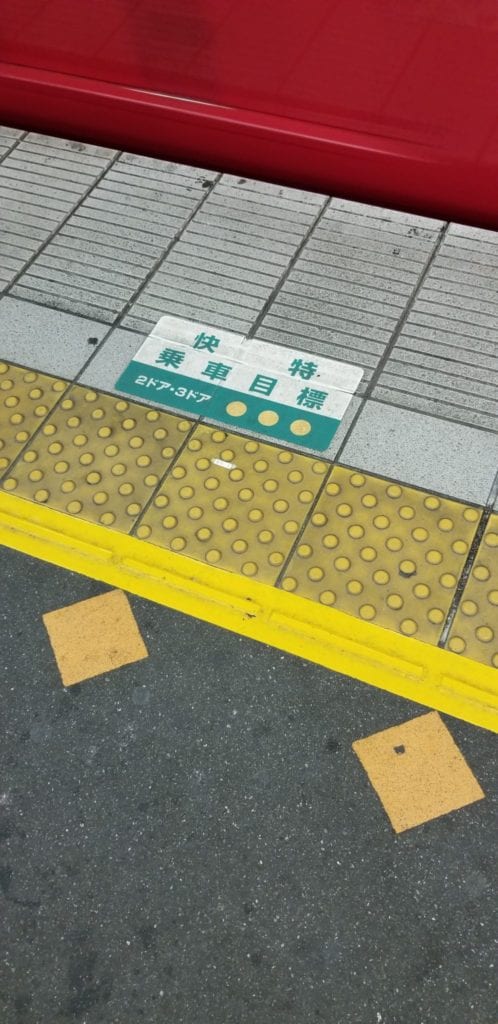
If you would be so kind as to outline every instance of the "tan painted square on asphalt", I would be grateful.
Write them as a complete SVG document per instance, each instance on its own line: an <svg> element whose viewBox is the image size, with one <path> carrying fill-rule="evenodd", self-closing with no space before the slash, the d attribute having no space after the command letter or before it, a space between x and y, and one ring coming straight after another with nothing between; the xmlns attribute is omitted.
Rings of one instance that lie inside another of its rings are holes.
<svg viewBox="0 0 498 1024"><path fill-rule="evenodd" d="M146 658L148 654L126 595L122 591L115 590L42 615L47 630L64 686L69 686L111 671L122 666Z"/></svg>
<svg viewBox="0 0 498 1024"><path fill-rule="evenodd" d="M431 712L353 743L353 748L379 797L395 831L399 833L460 808L484 797L484 793L445 725L437 712Z"/></svg>

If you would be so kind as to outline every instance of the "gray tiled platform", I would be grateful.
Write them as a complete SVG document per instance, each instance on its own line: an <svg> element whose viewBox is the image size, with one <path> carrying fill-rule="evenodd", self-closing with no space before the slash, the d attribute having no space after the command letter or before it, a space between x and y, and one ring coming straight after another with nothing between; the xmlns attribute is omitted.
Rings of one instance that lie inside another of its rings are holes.
<svg viewBox="0 0 498 1024"><path fill-rule="evenodd" d="M89 364L79 378L80 382L92 387L99 388L106 391L115 391L115 384L118 378L136 353L145 339L146 335L137 333L133 331L116 328L112 330L108 336L104 345L97 351Z"/></svg>
<svg viewBox="0 0 498 1024"><path fill-rule="evenodd" d="M0 126L0 161L6 156L19 140L23 137L24 133L17 129Z"/></svg>
<svg viewBox="0 0 498 1024"><path fill-rule="evenodd" d="M464 500L484 504L488 500L498 466L498 436L475 428L445 421L416 412L408 411L367 399L354 428L340 456L341 462L356 468L367 469L371 473L394 478L418 487L439 492Z"/></svg>
<svg viewBox="0 0 498 1024"><path fill-rule="evenodd" d="M165 313L189 317L270 341L361 365L365 369L359 397L354 398L328 454L347 464L470 501L495 503L497 492L498 446L498 235L487 232L226 175L6 129L0 132L0 286L6 289L0 304L0 357L110 390L154 323Z"/></svg>
<svg viewBox="0 0 498 1024"><path fill-rule="evenodd" d="M115 321L205 195L206 173L196 169L125 154L120 157L22 277L13 292L20 297L28 297L56 308L75 312L111 323Z"/></svg>
<svg viewBox="0 0 498 1024"><path fill-rule="evenodd" d="M174 315L202 320L245 333L251 328L324 204L324 197L296 190L281 188L224 175L174 248L133 306L124 322L126 326L146 331L157 321L166 308Z"/></svg>
<svg viewBox="0 0 498 1024"><path fill-rule="evenodd" d="M419 292L374 391L374 397L455 419L462 423L474 424L492 429L498 429L498 236L492 232L451 225Z"/></svg>
<svg viewBox="0 0 498 1024"><path fill-rule="evenodd" d="M0 162L0 291L11 283L91 188L108 166L113 156L113 151L64 140L54 139L30 133Z"/></svg>
<svg viewBox="0 0 498 1024"><path fill-rule="evenodd" d="M443 225L439 222L334 199L330 204L268 311L257 336L269 341L298 347L361 365L365 372L362 384L363 391L380 362L437 243Z"/></svg>
<svg viewBox="0 0 498 1024"><path fill-rule="evenodd" d="M73 379L80 371L104 336L106 329L104 324L10 297L5 295L0 301L0 358L51 374Z"/></svg>

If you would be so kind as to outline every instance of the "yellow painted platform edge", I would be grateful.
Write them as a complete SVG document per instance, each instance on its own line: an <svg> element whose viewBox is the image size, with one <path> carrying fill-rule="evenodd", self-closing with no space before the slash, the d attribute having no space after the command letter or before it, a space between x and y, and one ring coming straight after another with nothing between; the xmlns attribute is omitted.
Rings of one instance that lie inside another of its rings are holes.
<svg viewBox="0 0 498 1024"><path fill-rule="evenodd" d="M498 733L498 672L491 668L284 591L167 550L96 524L88 523L4 492L0 492L0 544L74 571L300 657Z"/></svg>

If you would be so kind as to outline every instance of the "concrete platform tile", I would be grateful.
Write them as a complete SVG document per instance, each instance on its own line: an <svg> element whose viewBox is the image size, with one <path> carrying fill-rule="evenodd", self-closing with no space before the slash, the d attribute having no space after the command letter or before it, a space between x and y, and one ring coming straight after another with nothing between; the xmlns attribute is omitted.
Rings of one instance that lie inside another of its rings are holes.
<svg viewBox="0 0 498 1024"><path fill-rule="evenodd" d="M393 478L414 486L436 491L461 500L486 504L498 465L498 436L475 428L439 419L419 413L367 400L341 455L341 461L348 465L371 473Z"/></svg>
<svg viewBox="0 0 498 1024"><path fill-rule="evenodd" d="M73 379L84 365L104 335L107 327L102 323L6 296L0 300L0 359L14 362L42 372Z"/></svg>

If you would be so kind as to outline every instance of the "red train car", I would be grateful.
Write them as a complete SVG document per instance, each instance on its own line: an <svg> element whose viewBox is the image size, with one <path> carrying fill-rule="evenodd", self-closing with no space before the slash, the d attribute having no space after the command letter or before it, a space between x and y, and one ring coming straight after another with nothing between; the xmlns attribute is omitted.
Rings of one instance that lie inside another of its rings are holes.
<svg viewBox="0 0 498 1024"><path fill-rule="evenodd" d="M88 140L246 175L498 228L498 6L494 0L250 0L17 0L4 6L0 23L0 122Z"/></svg>

